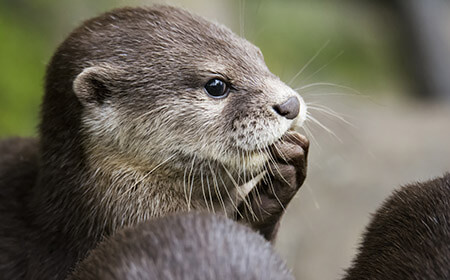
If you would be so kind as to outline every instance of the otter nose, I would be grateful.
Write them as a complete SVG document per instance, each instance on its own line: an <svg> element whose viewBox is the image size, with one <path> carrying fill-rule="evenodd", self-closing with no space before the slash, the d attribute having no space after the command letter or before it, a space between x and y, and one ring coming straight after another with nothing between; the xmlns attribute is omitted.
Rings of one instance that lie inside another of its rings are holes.
<svg viewBox="0 0 450 280"><path fill-rule="evenodd" d="M288 99L288 100L281 104L274 105L273 108L278 114L290 120L291 120L297 117L299 113L300 105L299 101L297 97L293 96Z"/></svg>

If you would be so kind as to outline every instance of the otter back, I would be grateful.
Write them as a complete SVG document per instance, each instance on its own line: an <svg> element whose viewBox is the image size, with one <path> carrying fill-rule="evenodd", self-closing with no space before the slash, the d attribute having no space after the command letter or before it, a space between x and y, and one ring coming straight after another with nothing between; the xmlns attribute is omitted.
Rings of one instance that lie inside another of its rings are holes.
<svg viewBox="0 0 450 280"><path fill-rule="evenodd" d="M352 266L347 272L346 280L359 279L450 279L450 173L442 177L426 182L408 185L397 191L378 209L366 230L361 246Z"/></svg>
<svg viewBox="0 0 450 280"><path fill-rule="evenodd" d="M294 279L283 260L275 253L270 244L261 236L244 226L223 217L204 213L189 213L165 217L141 224L135 227L126 229L117 233L111 238L102 243L81 263L77 267L69 280L113 280L126 279L130 280L151 279L168 279L172 280L195 279L239 280L250 279L260 280L279 279Z"/></svg>

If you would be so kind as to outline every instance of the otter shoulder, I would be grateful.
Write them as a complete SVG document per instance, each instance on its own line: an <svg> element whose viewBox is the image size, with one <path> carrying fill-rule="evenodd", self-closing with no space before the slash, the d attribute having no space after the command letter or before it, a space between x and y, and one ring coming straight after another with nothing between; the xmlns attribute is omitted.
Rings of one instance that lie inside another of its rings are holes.
<svg viewBox="0 0 450 280"><path fill-rule="evenodd" d="M34 185L37 176L38 164L38 144L36 139L26 138L11 138L0 141L0 265L0 274L2 279L19 279L23 276L25 263L26 250L24 242L27 242L25 235L29 234L25 220L26 214L24 208L24 203L30 188Z"/></svg>

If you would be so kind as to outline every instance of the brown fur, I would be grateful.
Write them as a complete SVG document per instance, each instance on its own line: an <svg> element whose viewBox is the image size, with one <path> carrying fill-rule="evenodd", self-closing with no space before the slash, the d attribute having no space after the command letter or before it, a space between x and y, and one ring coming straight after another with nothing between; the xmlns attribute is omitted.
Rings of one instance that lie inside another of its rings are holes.
<svg viewBox="0 0 450 280"><path fill-rule="evenodd" d="M221 216L202 213L194 213L190 213L164 217L129 228L122 230L90 252L89 256L77 266L70 280L112 280L169 279L173 280L192 279L219 279L227 280L252 279L256 280L273 279L294 279L283 260L278 256L268 242L248 228Z"/></svg>
<svg viewBox="0 0 450 280"><path fill-rule="evenodd" d="M411 184L395 192L378 210L368 226L358 253L351 268L347 270L346 280L357 279L377 279L381 280L388 279L428 279L439 280L450 279L450 174L448 173L442 177L423 183Z"/></svg>
<svg viewBox="0 0 450 280"><path fill-rule="evenodd" d="M127 8L115 10L88 21L71 33L55 53L47 69L38 152L31 144L29 170L13 170L22 167L19 148L0 164L2 203L8 206L0 224L0 242L6 249L0 251L0 275L9 275L11 279L60 279L100 241L121 228L173 212L197 209L223 213L249 223L272 241L275 236L277 226L284 209L303 182L306 168L307 141L280 140L295 122L278 114L272 107L294 96L302 99L268 70L258 49L223 26L211 23L180 9L163 6L150 8ZM208 80L217 76L231 84L229 97L222 99L208 97L203 87ZM266 204L262 206L253 195L244 207L240 203L252 188L246 182L263 175L266 179L258 186ZM300 117L304 119L305 108L301 107ZM246 213L259 218L253 221ZM293 149L297 151L290 157L289 150ZM279 163L287 168L274 168ZM284 175L273 170L286 170ZM281 206L277 196L283 197Z"/></svg>
<svg viewBox="0 0 450 280"><path fill-rule="evenodd" d="M27 212L24 206L29 197L30 190L35 184L36 177L38 172L38 153L37 142L35 139L11 138L11 139L0 141L0 238L0 279L23 279L26 272L24 268L28 265L26 255L31 254L28 239L29 232Z"/></svg>

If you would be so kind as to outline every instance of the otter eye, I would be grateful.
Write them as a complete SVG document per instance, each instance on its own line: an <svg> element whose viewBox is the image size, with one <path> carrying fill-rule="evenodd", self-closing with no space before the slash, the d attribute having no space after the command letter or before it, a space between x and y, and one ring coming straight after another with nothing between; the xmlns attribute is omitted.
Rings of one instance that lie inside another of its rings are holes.
<svg viewBox="0 0 450 280"><path fill-rule="evenodd" d="M209 95L214 98L223 98L227 96L228 94L228 87L226 83L222 80L217 78L213 78L206 83L204 87L208 94Z"/></svg>

